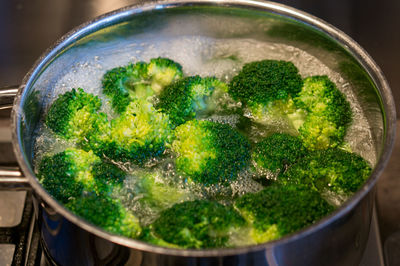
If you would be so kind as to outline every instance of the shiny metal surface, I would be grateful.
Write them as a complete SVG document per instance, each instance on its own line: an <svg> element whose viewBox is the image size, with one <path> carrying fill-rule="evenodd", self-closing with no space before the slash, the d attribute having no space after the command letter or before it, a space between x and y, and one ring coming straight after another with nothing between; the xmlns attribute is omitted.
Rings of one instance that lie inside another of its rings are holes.
<svg viewBox="0 0 400 266"><path fill-rule="evenodd" d="M18 86L11 86L13 87L1 88L0 91L0 110L9 109L11 109L13 106L13 102L14 104L15 97L18 91Z"/></svg>
<svg viewBox="0 0 400 266"><path fill-rule="evenodd" d="M20 88L13 111L13 141L17 159L35 192L37 201L35 204L39 221L43 222L42 226L44 239L49 253L59 262L66 265L92 265L102 261L98 256L98 246L102 251L107 245L110 250L128 250L131 258L140 261L140 265L158 265L162 263L169 265L207 265L211 264L224 265L327 265L332 264L353 265L359 261L368 232L375 184L390 155L395 133L395 113L393 101L389 87L380 70L369 56L353 41L341 32L316 18L285 6L268 2L240 1L197 1L189 2L180 1L171 3L167 2L150 4L139 8L126 8L90 22L72 31L59 41L42 56L25 78ZM277 13L295 19L313 27L330 38L333 44L335 39L339 44L334 48L345 56L352 55L355 62L363 67L377 88L378 92L371 88L366 92L376 100L372 103L371 122L383 123L384 133L375 132L380 158L370 178L361 190L355 194L353 198L331 215L312 226L280 240L260 245L233 249L197 250L178 250L152 246L141 242L112 235L87 223L74 215L60 205L45 192L36 179L30 164L32 153L32 133L38 120L41 109L41 99L35 99L34 83L43 71L56 59L58 55L78 42L85 36L103 28L134 17L138 14L171 10L177 7L188 8L198 5L204 7L211 6L220 8L224 11L235 8ZM77 246L80 242L98 243L83 247ZM61 242L68 247L61 249ZM80 253L72 256L72 251ZM67 261L73 259L78 261Z"/></svg>

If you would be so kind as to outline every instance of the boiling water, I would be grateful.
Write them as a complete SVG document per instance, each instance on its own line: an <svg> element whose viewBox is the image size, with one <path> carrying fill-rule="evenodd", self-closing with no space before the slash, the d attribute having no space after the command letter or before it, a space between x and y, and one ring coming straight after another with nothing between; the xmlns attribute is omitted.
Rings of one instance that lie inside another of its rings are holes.
<svg viewBox="0 0 400 266"><path fill-rule="evenodd" d="M115 116L106 97L102 94L101 85L102 76L107 70L133 62L146 61L156 57L167 57L181 64L185 75L215 76L225 81L229 81L241 68L245 63L263 59L287 60L295 64L303 78L312 75L327 75L347 97L354 114L353 122L349 129L345 139L353 151L361 155L373 166L377 160L369 125L360 105L349 84L339 73L333 71L326 66L317 58L304 51L292 46L276 43L261 42L250 39L215 39L198 36L188 36L169 38L156 38L135 36L135 39L128 39L105 45L97 44L96 50L90 45L75 48L66 56L80 58L74 64L64 70L54 83L51 93L45 96L45 110L58 95L75 88L81 87L87 92L99 95L103 101L102 111L106 112L111 120ZM229 203L229 198L241 195L248 192L254 192L262 189L262 185L253 180L249 171L245 169L239 175L238 179L228 186L215 185L206 188L193 184L187 184L184 178L175 174L173 160L171 156L167 154L161 160L157 159L148 165L149 170L159 172L165 176L157 181L163 183L173 183L181 188L184 195L183 200L190 200L198 198L210 198L218 200L224 203ZM138 169L131 165L121 164L130 173L126 180L124 189L115 192L114 196L119 197L127 208L138 216L143 224L147 224L153 221L157 216L157 211L141 206L138 202L142 195L137 195L133 193L137 181ZM56 137L43 125L38 128L35 146L35 153L36 163L40 162L43 155L57 153L74 144ZM236 125L239 119L236 115L224 116L214 114L204 119ZM267 131L260 128L252 127L252 131L248 135L255 141L265 136ZM338 205L346 199L327 193L326 197L331 203Z"/></svg>

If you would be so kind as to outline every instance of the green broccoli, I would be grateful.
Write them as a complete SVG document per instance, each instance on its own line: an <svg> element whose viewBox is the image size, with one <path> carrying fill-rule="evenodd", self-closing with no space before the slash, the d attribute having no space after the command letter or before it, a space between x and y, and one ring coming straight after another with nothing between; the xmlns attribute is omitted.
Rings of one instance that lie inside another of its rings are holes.
<svg viewBox="0 0 400 266"><path fill-rule="evenodd" d="M278 100L287 100L290 96L293 97L297 95L300 91L302 86L302 79L293 63L285 61L269 60L262 60L245 64L239 74L234 77L233 78L229 85L229 92L235 100L239 100L248 105L259 104L267 105L269 103Z"/></svg>
<svg viewBox="0 0 400 266"><path fill-rule="evenodd" d="M177 245L182 248L208 248L225 247L229 246L229 240L230 236L233 232L246 224L245 220L230 206L225 206L217 202L204 200L196 200L194 201L188 201L174 205L170 208L162 211L159 217L151 226L155 236L169 243Z"/></svg>
<svg viewBox="0 0 400 266"><path fill-rule="evenodd" d="M234 99L242 102L248 111L250 117L255 121L263 124L276 125L289 132L295 133L302 124L307 113L302 109L298 108L293 101L293 97L296 97L301 90L303 83L296 67L293 63L285 61L269 60L262 60L245 64L240 72L231 81L229 85L229 93Z"/></svg>
<svg viewBox="0 0 400 266"><path fill-rule="evenodd" d="M256 144L252 156L257 168L267 169L273 172L277 172L282 173L289 166L293 164L308 153L302 142L299 138L283 133L275 133Z"/></svg>
<svg viewBox="0 0 400 266"><path fill-rule="evenodd" d="M164 87L183 76L182 68L178 63L166 58L155 58L150 60L150 63L140 62L121 67L117 67L106 72L103 77L102 81L103 89L103 93L111 99L112 106L117 113L123 113L131 101L136 98L147 99L155 94L159 94Z"/></svg>
<svg viewBox="0 0 400 266"><path fill-rule="evenodd" d="M38 169L39 180L47 191L57 200L64 204L71 200L81 197L84 192L94 193L100 195L105 195L109 194L113 186L121 184L126 174L117 167L109 163L104 162L91 151L87 152L76 148L68 148L64 151L50 156L45 156L40 163Z"/></svg>
<svg viewBox="0 0 400 266"><path fill-rule="evenodd" d="M228 125L207 121L191 120L182 125L178 126L175 130L175 139L172 144L172 150L177 154L176 163L177 171L188 176L189 180L206 185L206 186L219 183L223 184L236 179L239 171L248 165L250 158L250 145L245 137L244 137Z"/></svg>
<svg viewBox="0 0 400 266"><path fill-rule="evenodd" d="M167 58L163 58L159 57L160 58L155 58L151 59L148 65L148 76L150 77L151 87L157 96L166 86L183 77L182 66L178 63L177 63L172 60Z"/></svg>
<svg viewBox="0 0 400 266"><path fill-rule="evenodd" d="M250 106L246 106L246 110L248 110L247 115L253 121L262 125L267 125L272 131L285 132L292 135L299 135L298 130L303 124L308 114L306 110L298 107L292 97L287 98L289 99L283 100L278 100L270 102L266 105L262 104L254 104Z"/></svg>
<svg viewBox="0 0 400 266"><path fill-rule="evenodd" d="M359 155L342 150L338 148L330 148L326 150L318 150L310 153L289 168L279 179L284 183L293 183L306 185L317 191L322 192L329 190L337 193L352 194L358 190L369 176L371 171L371 168L367 162Z"/></svg>
<svg viewBox="0 0 400 266"><path fill-rule="evenodd" d="M92 194L88 194L75 199L70 200L65 206L75 214L87 220L91 223L107 231L120 235L132 238L136 238L140 235L142 230L138 220L135 216L126 210L119 200L114 199L110 197L105 197L101 195Z"/></svg>
<svg viewBox="0 0 400 266"><path fill-rule="evenodd" d="M85 142L85 138L96 132L101 125L108 122L106 114L99 112L102 103L99 97L85 92L80 87L77 90L73 89L61 95L53 102L48 111L45 120L46 125L59 136L66 139L74 140L78 142Z"/></svg>
<svg viewBox="0 0 400 266"><path fill-rule="evenodd" d="M98 143L95 149L99 154L103 154L107 157L120 162L132 162L138 164L144 164L148 159L159 156L163 153L170 140L171 129L168 116L155 110L151 103L143 99L135 99L129 104L124 112L118 117L111 121L111 128L110 133L106 136L104 135L98 138Z"/></svg>
<svg viewBox="0 0 400 266"><path fill-rule="evenodd" d="M152 230L152 226L148 226L150 227L146 227L142 228L142 231L138 239L151 244L158 246L168 247L173 248L180 248L179 246L175 244L169 243L160 238L161 237L156 236Z"/></svg>
<svg viewBox="0 0 400 266"><path fill-rule="evenodd" d="M176 203L185 201L193 198L193 193L175 184L170 184L166 178L162 174L159 170L153 170L139 170L132 173L135 178L135 184L128 190L139 203L141 209L147 209L146 214L147 215L151 212L158 212L171 206Z"/></svg>
<svg viewBox="0 0 400 266"><path fill-rule="evenodd" d="M133 97L143 97L145 98L152 95L152 91L149 85L147 71L148 66L147 63L142 62L138 62L135 64L130 64L126 66L113 68L105 73L102 80L103 92L106 96L110 97L112 106L117 113L122 113L126 108L129 104Z"/></svg>
<svg viewBox="0 0 400 266"><path fill-rule="evenodd" d="M235 207L252 227L249 236L255 243L261 243L277 239L287 234L292 233L305 227L313 223L331 212L334 208L321 198L320 194L303 186L290 185L286 186L272 185L256 193L249 193L237 199L234 204Z"/></svg>
<svg viewBox="0 0 400 266"><path fill-rule="evenodd" d="M217 99L214 99L214 95L222 96L223 92L227 92L227 85L214 77L209 77L203 78L199 76L193 76L184 78L166 87L161 93L159 97L159 101L156 107L166 114L168 114L173 124L177 126L184 123L188 120L195 118L198 114L205 113L209 113L213 111L217 108Z"/></svg>
<svg viewBox="0 0 400 266"><path fill-rule="evenodd" d="M304 79L304 85L300 93L295 99L296 105L303 109L307 110L308 114L304 122L299 129L300 135L306 147L313 150L318 149L325 149L329 147L336 147L342 144L347 129L352 119L352 113L349 102L346 99L345 95L337 89L336 85L326 76L313 76Z"/></svg>
<svg viewBox="0 0 400 266"><path fill-rule="evenodd" d="M141 230L137 218L126 211L119 201L111 198L112 190L120 186L125 178L125 173L116 166L110 163L103 162L91 151L88 152L74 148L69 148L64 151L50 156L45 156L40 163L38 175L41 183L49 193L73 212L78 215L96 225L111 232L122 235L135 238L139 235Z"/></svg>
<svg viewBox="0 0 400 266"><path fill-rule="evenodd" d="M96 183L96 190L101 192L97 194L106 194L104 193L110 194L114 188L120 188L125 180L127 174L117 166L111 163L102 161L101 162L97 161L97 162L93 164L91 168L91 172L90 172L94 179Z"/></svg>

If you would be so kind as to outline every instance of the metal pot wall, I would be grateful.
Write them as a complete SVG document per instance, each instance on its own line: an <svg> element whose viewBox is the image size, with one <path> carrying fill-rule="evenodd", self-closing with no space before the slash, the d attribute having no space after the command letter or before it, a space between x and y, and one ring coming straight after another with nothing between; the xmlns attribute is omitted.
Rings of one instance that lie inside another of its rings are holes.
<svg viewBox="0 0 400 266"><path fill-rule="evenodd" d="M22 172L4 168L0 174L7 177L0 181L16 189L33 189L36 221L41 229L43 248L54 264L63 265L275 265L357 265L362 255L368 235L375 192L374 186L390 155L395 135L395 108L390 89L381 71L367 53L345 34L317 18L286 6L269 2L240 1L185 1L161 2L129 7L104 15L73 30L62 38L40 58L24 79L18 90L9 89L2 92L1 100L4 108L10 107L10 99L16 95L12 115L13 147ZM330 68L344 75L359 100L370 125L378 160L369 180L357 193L335 212L309 227L276 241L258 245L238 248L202 250L180 250L155 246L108 233L76 216L53 199L41 186L35 176L32 163L34 148L34 132L47 107L47 95L51 95L58 78L81 60L79 53L91 52L110 47L119 40L152 32L167 36L196 35L219 39L232 38L252 39L257 41L282 42L299 48L317 57Z"/></svg>

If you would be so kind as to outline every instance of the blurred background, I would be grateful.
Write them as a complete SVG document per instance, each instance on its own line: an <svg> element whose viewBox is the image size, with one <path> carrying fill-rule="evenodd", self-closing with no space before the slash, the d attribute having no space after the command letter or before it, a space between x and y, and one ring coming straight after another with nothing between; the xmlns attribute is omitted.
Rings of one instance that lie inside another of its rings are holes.
<svg viewBox="0 0 400 266"><path fill-rule="evenodd" d="M18 85L26 73L40 55L60 37L78 25L99 15L141 1L124 0L4 0L0 0L0 87ZM391 86L398 110L400 110L400 50L400 0L386 0L382 1L374 0L287 0L285 1L275 1L294 7L312 14L328 22L346 33L359 43L374 59L382 69ZM378 184L377 198L379 221L381 230L382 242L395 232L400 230L400 142L398 137L392 157ZM1 112L0 117L0 158L0 163L14 164L15 161L9 141L10 133L7 128L9 124L7 112ZM398 131L400 131L400 125L399 120L397 124Z"/></svg>

